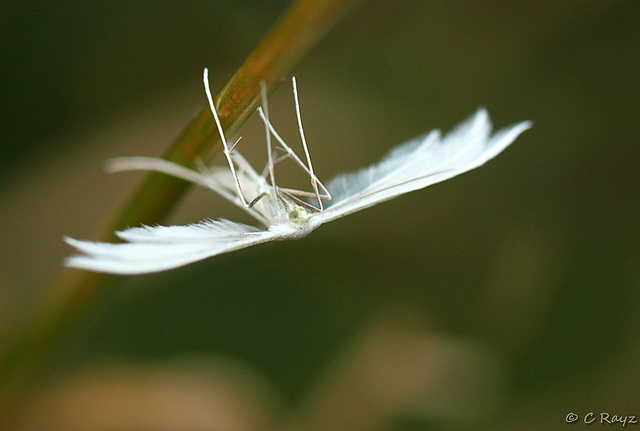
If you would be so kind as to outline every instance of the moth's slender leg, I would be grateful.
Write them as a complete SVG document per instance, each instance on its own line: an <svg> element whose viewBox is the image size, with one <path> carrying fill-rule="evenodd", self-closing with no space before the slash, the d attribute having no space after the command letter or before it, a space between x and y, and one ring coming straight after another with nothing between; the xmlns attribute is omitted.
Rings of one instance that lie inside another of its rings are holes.
<svg viewBox="0 0 640 431"><path fill-rule="evenodd" d="M243 137L238 137L238 138L232 146L231 145L230 152L233 152L237 145L240 141L242 138Z"/></svg>
<svg viewBox="0 0 640 431"><path fill-rule="evenodd" d="M194 161L199 174L203 176L207 186L233 202L235 204L246 210L250 209L243 205L237 194L237 189L235 195L228 191L226 191L230 188L226 187L220 186L215 178L213 173L211 169L204 163L202 159L198 157Z"/></svg>
<svg viewBox="0 0 640 431"><path fill-rule="evenodd" d="M320 211L322 211L323 207L320 197L317 183L313 169L311 160L303 129L300 110L298 97L297 88L295 77L292 77L292 84L293 88L294 100L296 111L297 120L299 128L299 132L306 157L308 166L311 176L311 183L320 207Z"/></svg>
<svg viewBox="0 0 640 431"><path fill-rule="evenodd" d="M295 189L286 188L280 187L279 189L287 192L288 193L293 194L298 196L309 197L316 197L316 194L313 192L308 192ZM320 194L320 198L325 200L329 200L327 199L329 198L324 195Z"/></svg>
<svg viewBox="0 0 640 431"><path fill-rule="evenodd" d="M265 189L267 185L264 177L257 174L253 168L245 158L238 152L232 154L232 158L238 167L238 172L242 175L246 175L259 186L258 190ZM252 208L260 199L267 195L267 191L263 191L248 204L248 209Z"/></svg>
<svg viewBox="0 0 640 431"><path fill-rule="evenodd" d="M300 199L296 196L288 191L283 189L280 189L287 197L296 202L300 205L308 209L315 211L320 211L320 209ZM314 197L315 195L311 193L307 193L310 197Z"/></svg>
<svg viewBox="0 0 640 431"><path fill-rule="evenodd" d="M248 208L248 204L244 196L233 160L231 156L231 151L226 140L214 103L209 86L208 73L208 69L205 67L203 75L203 80L208 101L223 145L223 152L227 160L233 176L238 195L243 205Z"/></svg>
<svg viewBox="0 0 640 431"><path fill-rule="evenodd" d="M255 198L250 202L249 207L250 208L251 208L261 199L265 196L266 196L267 192L262 192Z"/></svg>
<svg viewBox="0 0 640 431"><path fill-rule="evenodd" d="M272 124L268 121L263 112L259 106L258 111L260 116L263 121L269 128L271 132L276 139L281 145L283 150L287 153L274 162L275 164L285 158L289 157L301 167L310 177L314 177L317 184L322 190L321 199L332 199L328 191L322 183L309 169L300 159L294 151L286 143L283 139L277 132Z"/></svg>
<svg viewBox="0 0 640 431"><path fill-rule="evenodd" d="M265 125L265 129L267 148L268 161L267 162L269 169L269 174L272 186L274 190L274 194L277 196L278 195L276 183L275 178L275 173L272 150L271 143L271 134L269 129L267 125ZM264 81L261 81L261 92L262 104L266 118L268 119L268 105L267 98L266 85Z"/></svg>
<svg viewBox="0 0 640 431"><path fill-rule="evenodd" d="M256 183L260 183L262 179L256 173L246 159L239 153L233 153L232 156L238 167L239 176L249 175ZM199 158L194 161L200 173L206 177L205 180L215 185L212 172L208 166L206 166L202 160ZM237 204L241 204L237 196L231 194L222 189L222 192L216 189L219 193L227 193L223 196L232 198L233 202ZM264 191L250 203L245 209L250 209L265 195Z"/></svg>
<svg viewBox="0 0 640 431"><path fill-rule="evenodd" d="M316 194L312 192L308 192L294 189L284 188L279 188L279 190L297 202L300 203L307 208L319 212L323 210L310 203L301 200L297 197L317 198ZM321 194L319 199L327 199L327 197Z"/></svg>

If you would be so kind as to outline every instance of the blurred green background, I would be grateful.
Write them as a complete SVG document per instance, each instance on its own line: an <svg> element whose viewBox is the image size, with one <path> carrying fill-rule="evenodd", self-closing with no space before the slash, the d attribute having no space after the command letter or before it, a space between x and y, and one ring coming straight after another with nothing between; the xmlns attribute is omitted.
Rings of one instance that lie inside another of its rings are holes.
<svg viewBox="0 0 640 431"><path fill-rule="evenodd" d="M390 148L435 127L449 130L480 106L487 106L497 128L530 118L536 125L498 158L476 171L328 224L301 241L273 243L225 255L167 273L128 278L112 292L55 357L55 369L17 416L16 429L152 429L265 429L362 430L565 429L567 413L576 412L582 427L586 413L639 416L640 284L639 127L640 3L626 1L442 2L366 0L340 23L296 70L305 129L318 175L323 179L376 162ZM0 80L3 85L0 171L0 342L8 339L17 323L36 306L70 250L60 241L63 235L87 239L137 183L139 174L106 175L101 167L110 156L159 155L205 102L200 75L208 66L214 93L222 87L290 2L228 1L8 2L1 7ZM170 222L189 223L211 216L249 222L246 216L207 191L193 189ZM286 82L270 100L272 120L293 145L298 145L290 85ZM240 150L258 164L265 161L259 122L249 121Z"/></svg>

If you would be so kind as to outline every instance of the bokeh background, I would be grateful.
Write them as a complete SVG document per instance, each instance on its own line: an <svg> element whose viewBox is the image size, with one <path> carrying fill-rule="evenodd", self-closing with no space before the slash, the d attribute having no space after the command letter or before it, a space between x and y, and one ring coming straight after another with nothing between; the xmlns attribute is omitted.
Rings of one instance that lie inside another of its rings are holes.
<svg viewBox="0 0 640 431"><path fill-rule="evenodd" d="M306 132L317 172L323 179L376 162L389 148L433 128L448 130L480 106L487 106L497 127L529 119L536 125L503 154L481 169L328 224L303 240L254 247L163 274L126 278L80 326L56 355L47 376L16 415L15 429L116 430L367 430L566 429L566 415L576 412L580 428L587 413L640 416L640 328L639 81L640 3L631 1L441 2L369 0L349 14L296 69ZM139 174L106 175L101 167L107 158L129 155L159 156L205 102L201 81L202 68L209 67L214 92L221 88L289 3L285 1L133 1L7 2L1 6L0 79L3 87L0 148L0 341L4 343L40 302L70 251L61 241L63 234L87 239L138 183ZM170 221L185 224L211 216L249 222L246 216L209 192L193 189ZM286 82L270 100L273 121L293 145L298 144L290 86ZM258 164L265 161L259 122L249 121L240 149Z"/></svg>

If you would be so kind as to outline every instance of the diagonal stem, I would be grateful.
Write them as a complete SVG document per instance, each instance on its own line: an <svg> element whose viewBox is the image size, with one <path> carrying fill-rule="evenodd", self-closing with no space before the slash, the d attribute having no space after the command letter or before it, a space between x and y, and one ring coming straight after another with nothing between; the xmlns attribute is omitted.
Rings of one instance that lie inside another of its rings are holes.
<svg viewBox="0 0 640 431"><path fill-rule="evenodd" d="M228 136L235 135L260 104L260 82L265 81L268 95L272 93L297 65L357 0L296 0L281 17L215 99L221 124ZM33 319L26 325L0 359L0 417L19 396L45 364L46 359L67 337L71 329L98 304L101 296L109 290L118 277L68 269L54 285L49 300L43 303ZM160 173L149 173L138 187L96 238L102 241L115 241L114 231L131 226L160 223L167 216L188 188L187 182ZM207 106L190 122L166 152L164 159L191 168L197 159L208 161L222 148L212 114Z"/></svg>

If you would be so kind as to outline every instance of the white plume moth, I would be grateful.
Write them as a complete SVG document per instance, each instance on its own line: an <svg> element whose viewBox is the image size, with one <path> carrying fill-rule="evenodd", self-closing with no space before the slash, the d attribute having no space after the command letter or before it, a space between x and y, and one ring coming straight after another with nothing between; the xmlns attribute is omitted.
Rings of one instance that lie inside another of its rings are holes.
<svg viewBox="0 0 640 431"><path fill-rule="evenodd" d="M286 144L269 121L266 92L262 85L262 106L257 110L265 126L267 147L267 164L262 172L258 174L236 148L237 142L231 144L226 140L214 105L208 82L208 72L205 68L203 78L208 101L222 141L228 168L201 166L195 171L159 158L127 157L110 160L107 165L109 171L144 170L159 172L189 181L216 192L254 217L264 227L260 228L223 219L207 220L184 226L145 226L132 228L116 233L125 243L113 244L64 238L66 242L84 254L65 259L66 266L99 272L126 275L144 274L177 268L209 257L270 241L301 238L322 224L395 197L445 180L480 166L500 153L524 131L532 126L530 122L522 122L491 134L492 126L487 111L482 108L444 137L436 130L396 147L378 163L352 173L340 175L323 185L314 172L302 125L295 79L293 79L293 92L300 135L304 152L304 161ZM275 166L284 159L291 159L303 168L310 180L311 192L277 186Z"/></svg>

